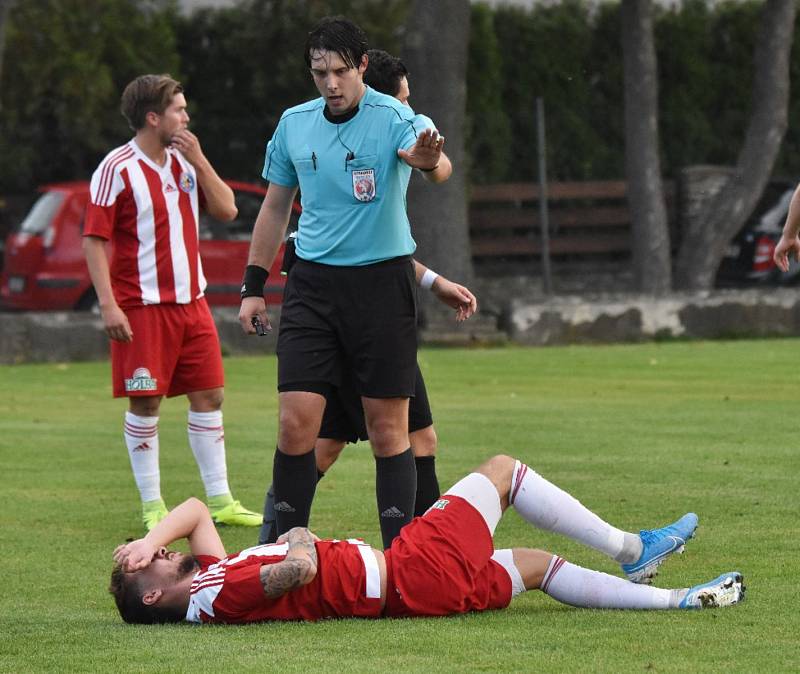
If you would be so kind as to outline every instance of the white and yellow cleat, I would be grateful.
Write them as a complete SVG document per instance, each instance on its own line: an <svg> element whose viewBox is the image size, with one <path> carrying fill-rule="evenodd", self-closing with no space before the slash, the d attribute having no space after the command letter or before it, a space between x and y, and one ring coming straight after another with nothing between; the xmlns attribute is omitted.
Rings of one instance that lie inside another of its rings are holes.
<svg viewBox="0 0 800 674"><path fill-rule="evenodd" d="M720 608L734 605L744 600L745 588L742 574L738 572L729 572L720 576L713 580L690 588L678 608L696 609L707 608Z"/></svg>

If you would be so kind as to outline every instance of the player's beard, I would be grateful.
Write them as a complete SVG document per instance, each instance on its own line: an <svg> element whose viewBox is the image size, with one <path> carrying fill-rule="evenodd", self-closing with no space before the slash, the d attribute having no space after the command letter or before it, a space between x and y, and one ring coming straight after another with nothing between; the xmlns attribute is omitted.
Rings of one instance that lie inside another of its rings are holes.
<svg viewBox="0 0 800 674"><path fill-rule="evenodd" d="M172 142L173 134L164 132L159 132L158 137L160 143L164 148L168 148L172 146Z"/></svg>
<svg viewBox="0 0 800 674"><path fill-rule="evenodd" d="M200 567L199 563L195 557L189 554L187 554L182 557L177 570L177 574L178 580L185 578L186 576L194 574Z"/></svg>

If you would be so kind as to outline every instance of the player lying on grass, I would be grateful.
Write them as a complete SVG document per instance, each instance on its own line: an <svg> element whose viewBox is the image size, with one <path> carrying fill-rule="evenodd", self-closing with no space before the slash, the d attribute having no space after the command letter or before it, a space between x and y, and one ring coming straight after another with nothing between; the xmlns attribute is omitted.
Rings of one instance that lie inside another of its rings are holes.
<svg viewBox="0 0 800 674"><path fill-rule="evenodd" d="M660 589L647 585L667 556L682 549L697 527L697 516L691 512L665 528L633 534L616 529L522 463L507 456L494 456L447 491L424 516L413 519L385 553L355 539L321 541L307 529L296 527L280 537L277 544L257 546L228 557L204 503L192 498L170 512L146 537L116 548L110 589L123 619L130 623L191 622L241 623L268 620L315 620L327 617L383 617L436 616L503 608L525 590L539 589L560 602L579 607L634 609L704 608L734 605L744 598L743 575L734 571L688 589ZM619 561L628 580L580 567L542 550L522 548L494 550L492 536L504 510L510 506L537 528L564 534ZM164 546L186 536L192 554L168 551Z"/></svg>

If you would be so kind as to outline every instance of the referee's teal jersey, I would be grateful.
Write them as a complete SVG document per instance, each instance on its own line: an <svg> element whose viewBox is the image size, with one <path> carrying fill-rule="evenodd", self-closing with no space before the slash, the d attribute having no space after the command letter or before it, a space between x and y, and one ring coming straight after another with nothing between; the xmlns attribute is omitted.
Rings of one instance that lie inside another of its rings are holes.
<svg viewBox="0 0 800 674"><path fill-rule="evenodd" d="M428 128L435 128L431 120L393 98L366 87L357 113L343 123L333 123L324 116L325 100L321 98L285 110L272 138L267 145L263 178L269 182L288 187L300 186L302 213L299 221L296 253L302 259L335 266L361 266L413 253L416 248L406 211L406 194L411 168L397 156L397 150L411 148L420 132Z"/></svg>

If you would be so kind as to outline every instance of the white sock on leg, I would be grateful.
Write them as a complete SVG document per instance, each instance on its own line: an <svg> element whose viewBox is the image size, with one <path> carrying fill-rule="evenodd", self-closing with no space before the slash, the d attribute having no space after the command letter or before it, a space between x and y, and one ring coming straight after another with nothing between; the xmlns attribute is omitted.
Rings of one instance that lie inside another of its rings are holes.
<svg viewBox="0 0 800 674"><path fill-rule="evenodd" d="M545 593L562 603L578 607L616 609L665 609L677 607L678 591L656 588L648 585L636 584L624 579L574 565L557 556L553 556L540 588Z"/></svg>
<svg viewBox="0 0 800 674"><path fill-rule="evenodd" d="M203 413L190 410L188 414L188 436L190 445L199 469L207 497L229 494L230 490L228 484L224 438L223 417L221 411Z"/></svg>
<svg viewBox="0 0 800 674"><path fill-rule="evenodd" d="M127 411L125 415L124 428L124 438L127 447L134 478L140 493L140 497L143 502L155 501L161 498L160 485L159 456L158 417L141 417Z"/></svg>
<svg viewBox="0 0 800 674"><path fill-rule="evenodd" d="M524 464L517 461L514 470L509 502L525 520L544 530L560 533L597 550L622 563L630 563L636 561L641 554L641 542L639 536L622 531L612 526L593 513L573 497L548 481Z"/></svg>

